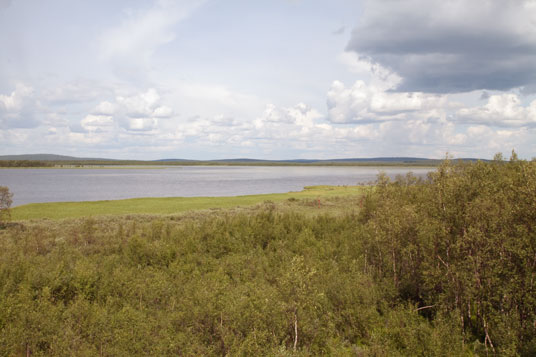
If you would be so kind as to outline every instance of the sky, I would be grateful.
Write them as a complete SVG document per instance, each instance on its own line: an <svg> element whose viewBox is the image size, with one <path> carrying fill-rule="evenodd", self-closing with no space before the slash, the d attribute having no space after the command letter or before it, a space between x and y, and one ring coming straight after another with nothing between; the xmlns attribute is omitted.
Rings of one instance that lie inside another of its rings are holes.
<svg viewBox="0 0 536 357"><path fill-rule="evenodd" d="M127 0L0 0L0 155L47 153L85 157L149 160L167 158L198 159L248 158L265 159L318 159L368 157L473 157L489 159L501 151L507 158L514 149L521 159L536 158L536 0Z"/></svg>

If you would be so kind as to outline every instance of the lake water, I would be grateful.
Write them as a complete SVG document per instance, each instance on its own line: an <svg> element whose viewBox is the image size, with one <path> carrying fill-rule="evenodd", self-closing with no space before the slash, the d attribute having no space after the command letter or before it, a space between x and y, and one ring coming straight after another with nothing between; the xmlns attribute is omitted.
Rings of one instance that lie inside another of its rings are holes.
<svg viewBox="0 0 536 357"><path fill-rule="evenodd" d="M374 181L381 170L391 177L411 171L416 175L423 176L432 169L428 168L386 167L313 167L293 166L289 167L225 166L176 166L161 168L123 168L47 169L0 169L0 186L7 186L14 193L13 206L42 202L81 201L108 200L142 197L157 197L230 196L269 193L279 193L302 190L305 186L322 185L352 185Z"/></svg>

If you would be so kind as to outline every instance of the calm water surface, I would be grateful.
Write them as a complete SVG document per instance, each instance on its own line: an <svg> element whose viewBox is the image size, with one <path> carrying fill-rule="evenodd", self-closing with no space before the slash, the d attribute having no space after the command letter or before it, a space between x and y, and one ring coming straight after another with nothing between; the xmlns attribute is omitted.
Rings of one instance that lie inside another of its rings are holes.
<svg viewBox="0 0 536 357"><path fill-rule="evenodd" d="M31 203L48 202L109 200L142 197L157 197L228 196L270 193L279 193L302 190L305 186L320 185L352 185L374 181L381 170L391 177L410 171L419 176L424 175L433 169L427 168L385 167L280 167L224 166L185 166L183 167L149 168L61 169L0 169L0 186L7 186L14 193L13 206Z"/></svg>

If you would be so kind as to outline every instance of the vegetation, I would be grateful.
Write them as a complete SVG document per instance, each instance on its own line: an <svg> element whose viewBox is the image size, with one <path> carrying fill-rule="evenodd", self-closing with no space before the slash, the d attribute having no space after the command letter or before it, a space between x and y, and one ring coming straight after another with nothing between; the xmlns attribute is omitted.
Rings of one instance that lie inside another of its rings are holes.
<svg viewBox="0 0 536 357"><path fill-rule="evenodd" d="M13 168L17 168L40 167L51 167L55 166L53 162L44 161L32 160L0 160L0 167Z"/></svg>
<svg viewBox="0 0 536 357"><path fill-rule="evenodd" d="M436 166L440 164L440 160L419 158L403 157L365 158L322 160L268 160L246 159L201 160L190 160L178 159L156 160L151 161L143 160L124 160L89 158L80 158L68 156L47 154L31 154L29 155L8 155L0 156L0 167L11 163L11 167L24 166L29 163L33 163L37 166L77 167L128 166L238 166L423 166L425 167ZM462 159L465 160L473 161L476 159ZM37 164L42 162L42 166Z"/></svg>
<svg viewBox="0 0 536 357"><path fill-rule="evenodd" d="M299 192L273 194L251 195L228 197L180 197L158 198L143 198L107 201L75 202L61 202L30 204L16 207L11 210L14 220L38 219L43 218L55 219L87 217L89 216L127 214L175 214L195 210L210 210L254 205L266 201L279 202L287 200L289 204L298 199L321 200L340 196L353 197L360 196L371 187L359 186L310 186ZM321 204L323 210L335 208L337 204ZM317 201L312 201L311 206L319 206ZM295 204L293 208L298 208Z"/></svg>
<svg viewBox="0 0 536 357"><path fill-rule="evenodd" d="M0 186L0 227L3 228L10 217L11 214L10 209L12 202L12 194L9 190L9 188L4 186Z"/></svg>
<svg viewBox="0 0 536 357"><path fill-rule="evenodd" d="M360 196L326 197L320 201L307 197L268 202L247 209L193 212L176 215L131 215L15 222L0 233L0 355L171 355L248 355L301 356L312 355L409 356L536 355L536 229L536 162L519 161L514 154L508 163L498 157L492 163L445 163L425 181L409 175L392 181L381 175L375 190L368 190Z"/></svg>
<svg viewBox="0 0 536 357"><path fill-rule="evenodd" d="M481 341L486 349L508 355L536 355L536 216L536 162L519 161L514 152L509 162L503 162L501 155L491 164L482 163L453 165L447 161L424 183L410 176L391 183L385 178L381 178L376 191L368 197L361 218L367 232L362 249L368 272L379 282L388 282L396 291L399 299L416 304L429 319L448 314L455 315L463 332L464 341Z"/></svg>

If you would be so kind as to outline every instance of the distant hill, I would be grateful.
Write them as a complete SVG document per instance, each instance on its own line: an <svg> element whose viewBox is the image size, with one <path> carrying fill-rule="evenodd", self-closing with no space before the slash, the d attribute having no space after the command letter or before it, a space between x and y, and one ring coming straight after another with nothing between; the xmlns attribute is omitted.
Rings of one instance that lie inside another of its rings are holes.
<svg viewBox="0 0 536 357"><path fill-rule="evenodd" d="M50 154L24 154L22 155L0 155L0 160L25 160L48 161L113 161L113 159L93 158L82 158L70 156Z"/></svg>
<svg viewBox="0 0 536 357"><path fill-rule="evenodd" d="M182 164L189 165L201 165L205 164L216 165L270 165L290 165L294 164L299 165L350 165L354 164L371 165L394 165L398 164L407 165L437 165L443 160L414 157L385 157L363 158L323 159L324 160L314 159L268 160L244 158L209 160L176 159L172 158L155 160L123 160L99 158L85 158L70 156L50 154L26 154L24 155L6 155L0 156L0 160L28 160L46 162L65 162L70 164L75 163L100 164L127 165L160 165L171 164L178 165ZM476 161L482 159L472 158L462 158L458 160L469 161Z"/></svg>
<svg viewBox="0 0 536 357"><path fill-rule="evenodd" d="M229 163L229 162L236 163L242 162L245 163L318 163L341 162L408 162L431 161L435 161L434 159L407 157L380 157L378 158L356 158L334 159L300 159L278 160L253 159L247 158L222 159L214 160L196 160L174 159L166 159L156 160L154 161L169 162L192 161L199 161Z"/></svg>
<svg viewBox="0 0 536 357"><path fill-rule="evenodd" d="M341 163L339 164L364 163L414 163L437 162L438 160L423 158L405 157L380 157L378 158L356 158L334 159L325 159L321 160L317 159L301 159L279 160L266 160L248 159L244 158L234 159L212 160L211 162L234 163L250 163L248 164L263 163L279 163L314 164L334 164Z"/></svg>
<svg viewBox="0 0 536 357"><path fill-rule="evenodd" d="M188 161L192 161L194 160L182 159L161 159L157 160L153 160L153 162L181 162Z"/></svg>

